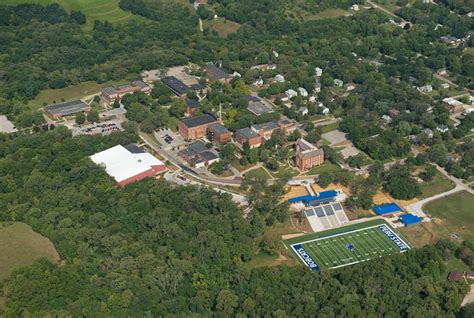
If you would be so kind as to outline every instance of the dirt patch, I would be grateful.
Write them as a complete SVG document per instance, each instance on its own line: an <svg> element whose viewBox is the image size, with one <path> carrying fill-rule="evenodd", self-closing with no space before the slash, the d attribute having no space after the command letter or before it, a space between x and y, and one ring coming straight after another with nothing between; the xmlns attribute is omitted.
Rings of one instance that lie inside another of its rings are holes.
<svg viewBox="0 0 474 318"><path fill-rule="evenodd" d="M285 201L291 198L297 197L300 196L308 195L308 193L305 187L303 186L288 186L287 188L288 192L284 195L282 197L283 201Z"/></svg>
<svg viewBox="0 0 474 318"><path fill-rule="evenodd" d="M305 235L305 233L296 233L292 234L282 235L282 240L285 240L298 237Z"/></svg>
<svg viewBox="0 0 474 318"><path fill-rule="evenodd" d="M469 293L466 295L461 304L461 306L465 306L471 303L474 303L474 284L471 284L471 288Z"/></svg>

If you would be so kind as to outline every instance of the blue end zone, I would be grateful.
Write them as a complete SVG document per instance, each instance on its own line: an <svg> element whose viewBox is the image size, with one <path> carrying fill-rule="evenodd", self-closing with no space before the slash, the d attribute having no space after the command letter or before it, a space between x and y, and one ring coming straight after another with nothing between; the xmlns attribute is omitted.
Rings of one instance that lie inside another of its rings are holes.
<svg viewBox="0 0 474 318"><path fill-rule="evenodd" d="M300 258L312 271L316 271L319 270L319 267L309 254L306 251L302 246L301 244L293 244L292 247L296 253L297 253Z"/></svg>
<svg viewBox="0 0 474 318"><path fill-rule="evenodd" d="M385 225L380 225L379 228L389 239L403 251L408 250L410 247L397 236L390 228Z"/></svg>
<svg viewBox="0 0 474 318"><path fill-rule="evenodd" d="M388 203L390 204L386 204L375 206L374 205L373 209L378 215L382 215L396 212L401 211L403 210L395 203Z"/></svg>

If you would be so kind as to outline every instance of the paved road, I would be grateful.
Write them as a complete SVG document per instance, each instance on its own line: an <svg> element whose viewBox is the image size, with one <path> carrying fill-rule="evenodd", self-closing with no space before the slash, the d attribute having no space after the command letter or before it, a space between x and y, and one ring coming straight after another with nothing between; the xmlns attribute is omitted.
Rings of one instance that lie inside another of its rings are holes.
<svg viewBox="0 0 474 318"><path fill-rule="evenodd" d="M380 6L370 0L367 0L367 2L375 8L380 10L393 17L399 18L400 19L404 22L409 22L407 21L393 13L383 7Z"/></svg>
<svg viewBox="0 0 474 318"><path fill-rule="evenodd" d="M423 210L423 206L429 202L433 201L437 199L442 198L454 193L465 190L462 186L456 185L456 187L451 190L441 193L436 195L417 202L406 207L408 212L423 218L427 216L426 215Z"/></svg>

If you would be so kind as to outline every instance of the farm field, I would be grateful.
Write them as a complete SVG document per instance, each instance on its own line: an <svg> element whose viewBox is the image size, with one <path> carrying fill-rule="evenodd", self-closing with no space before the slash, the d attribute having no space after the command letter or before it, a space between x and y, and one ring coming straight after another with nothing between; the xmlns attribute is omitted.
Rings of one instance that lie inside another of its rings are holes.
<svg viewBox="0 0 474 318"><path fill-rule="evenodd" d="M53 244L48 239L33 231L30 226L23 223L0 223L0 280L7 278L15 268L31 264L35 260L44 257L48 259L52 262L58 262L60 258Z"/></svg>
<svg viewBox="0 0 474 318"><path fill-rule="evenodd" d="M447 197L430 202L424 206L424 210L433 217L441 219L444 223L446 229L451 232L458 232L462 237L464 239L474 240L474 231L471 230L474 228L474 215L473 211L474 203L474 196L466 191L462 191L453 194Z"/></svg>
<svg viewBox="0 0 474 318"><path fill-rule="evenodd" d="M366 222L327 231L312 234L288 240L284 242L300 260L313 270L328 269L337 268L355 264L379 257L408 250L411 246L405 238L401 238L389 225L382 220L375 220L377 221Z"/></svg>
<svg viewBox="0 0 474 318"><path fill-rule="evenodd" d="M14 5L28 3L48 5L53 3L57 3L68 11L74 10L78 10L85 14L87 18L87 27L91 28L95 20L106 21L113 23L125 22L130 20L143 21L144 18L123 10L119 6L119 0L2 0L2 4L7 5Z"/></svg>

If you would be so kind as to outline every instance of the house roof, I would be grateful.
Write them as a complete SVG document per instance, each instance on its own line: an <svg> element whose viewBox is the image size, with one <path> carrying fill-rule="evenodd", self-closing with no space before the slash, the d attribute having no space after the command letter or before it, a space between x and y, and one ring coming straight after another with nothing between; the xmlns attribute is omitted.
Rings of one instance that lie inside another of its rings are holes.
<svg viewBox="0 0 474 318"><path fill-rule="evenodd" d="M265 131L269 131L274 130L279 128L279 126L277 122L273 121L269 122L253 125L250 127L254 130L258 131L263 129Z"/></svg>
<svg viewBox="0 0 474 318"><path fill-rule="evenodd" d="M257 96L246 95L242 97L244 99L249 102L257 102L262 100Z"/></svg>
<svg viewBox="0 0 474 318"><path fill-rule="evenodd" d="M55 114L63 116L79 113L90 107L86 103L80 100L75 100L73 101L56 104L44 107L44 110L51 114Z"/></svg>
<svg viewBox="0 0 474 318"><path fill-rule="evenodd" d="M257 116L259 116L263 114L273 112L273 111L272 107L267 105L260 101L256 101L258 102L250 102L247 108L248 110Z"/></svg>
<svg viewBox="0 0 474 318"><path fill-rule="evenodd" d="M201 153L200 152L200 157L206 161L214 160L218 158L219 158L218 155L211 151L206 151Z"/></svg>
<svg viewBox="0 0 474 318"><path fill-rule="evenodd" d="M164 84L170 88L176 95L181 95L187 93L190 89L190 87L185 84L174 76L170 76L162 79L161 80Z"/></svg>
<svg viewBox="0 0 474 318"><path fill-rule="evenodd" d="M255 133L252 129L245 127L247 128L243 128L238 130L237 129L236 136L241 136L247 139L256 138L254 137L259 137L257 133Z"/></svg>
<svg viewBox="0 0 474 318"><path fill-rule="evenodd" d="M199 126L215 122L218 120L216 118L208 114L204 114L199 116L189 118L182 121L186 127L190 128Z"/></svg>
<svg viewBox="0 0 474 318"><path fill-rule="evenodd" d="M297 152L297 156L300 158L310 158L319 156L324 155L324 151L323 150L318 148L312 144L302 138L301 138L296 141L296 142L300 150L300 151Z"/></svg>
<svg viewBox="0 0 474 318"><path fill-rule="evenodd" d="M232 76L219 68L213 64L210 64L206 67L208 78L211 81L216 81L218 80L231 78Z"/></svg>
<svg viewBox="0 0 474 318"><path fill-rule="evenodd" d="M200 102L196 100L192 99L189 99L186 101L187 107L192 108L199 108L200 106Z"/></svg>

